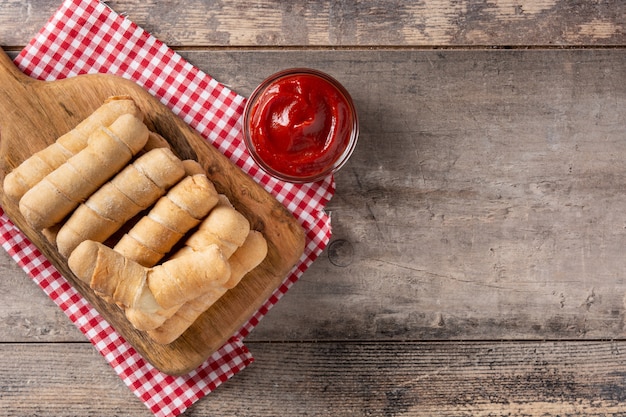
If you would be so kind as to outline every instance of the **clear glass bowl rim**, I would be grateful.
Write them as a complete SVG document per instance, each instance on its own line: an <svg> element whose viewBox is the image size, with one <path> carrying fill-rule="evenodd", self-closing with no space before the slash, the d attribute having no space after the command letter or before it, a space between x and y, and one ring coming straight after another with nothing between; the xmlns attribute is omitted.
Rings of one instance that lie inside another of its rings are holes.
<svg viewBox="0 0 626 417"><path fill-rule="evenodd" d="M306 183L318 181L327 177L335 173L345 165L355 149L359 134L359 124L357 112L352 98L348 91L340 82L330 75L320 70L304 67L294 67L277 72L269 76L260 83L250 95L244 108L243 117L243 134L246 147L252 158L259 166L264 171L270 175L281 180L294 183ZM257 154L250 133L249 125L250 113L256 101L269 86L276 81L285 77L300 74L316 76L323 79L331 84L343 95L347 102L351 113L353 122L348 145L342 154L336 159L335 163L326 170L316 175L304 177L291 176L274 169Z"/></svg>

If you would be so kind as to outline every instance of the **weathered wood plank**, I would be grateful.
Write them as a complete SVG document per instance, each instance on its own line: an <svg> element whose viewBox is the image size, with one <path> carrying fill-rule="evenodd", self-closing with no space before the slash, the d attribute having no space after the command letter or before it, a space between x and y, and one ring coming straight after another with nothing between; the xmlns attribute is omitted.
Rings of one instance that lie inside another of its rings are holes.
<svg viewBox="0 0 626 417"><path fill-rule="evenodd" d="M600 342L458 343L253 343L250 347L258 361L189 409L185 416L243 415L248 416L350 416L483 416L506 415L547 416L602 416L623 413L625 406L626 342ZM51 415L60 416L117 415L150 416L148 410L126 388L121 381L88 344L18 344L0 346L0 408L8 415ZM13 358L18 349L20 353L19 361Z"/></svg>
<svg viewBox="0 0 626 417"><path fill-rule="evenodd" d="M337 194L328 207L333 223L333 244L251 334L251 340L404 340L610 338L624 337L626 281L624 195L626 146L622 132L626 123L626 72L622 52L608 50L501 51L288 51L185 52L187 59L245 95L266 75L285 66L307 65L326 70L340 79L353 94L361 116L361 139L353 158L337 176ZM19 311L33 309L20 275L10 268L1 271L12 283L2 287L9 299L16 300L0 322L0 337L5 341L24 341L33 331L40 340L82 340L73 332L57 329L67 325L50 303L43 312L15 318ZM29 328L12 328L8 316L31 323ZM57 336L41 335L36 329L56 329ZM349 257L338 246L343 240L352 253Z"/></svg>
<svg viewBox="0 0 626 417"><path fill-rule="evenodd" d="M382 339L618 338L624 335L624 305L626 265L623 249L626 245L623 185L626 181L626 143L622 134L626 119L626 70L622 54L616 51L453 51L257 52L214 54L187 53L186 57L245 95L267 74L284 67L305 65L327 70L341 80L353 95L361 117L361 138L353 158L337 176L337 192L327 209L332 214L334 241L346 240L354 253L349 258L329 259L333 247L319 259L271 314L274 320L263 321L254 336L268 340L333 338Z"/></svg>
<svg viewBox="0 0 626 417"><path fill-rule="evenodd" d="M303 2L268 0L250 2L242 0L225 2L192 0L168 1L111 0L107 2L115 11L127 14L132 20L172 46L178 47L197 46L435 46L491 45L504 46L626 45L625 21L626 5L619 0L579 1L560 0L477 2L469 0L453 0L414 2L400 2L389 0ZM60 4L58 0L49 0L25 3L13 0L1 0L0 5L0 44L4 46L24 45L39 29Z"/></svg>
<svg viewBox="0 0 626 417"><path fill-rule="evenodd" d="M555 0L478 2L449 0L407 3L388 1L319 2L257 1L154 1L120 0L107 3L179 50L197 66L246 95L267 74L288 66L311 65L335 74L354 94L362 117L362 139L350 164L337 176L338 193L327 209L333 214L333 244L252 333L247 343L258 361L185 413L189 416L240 415L264 416L289 415L471 416L516 415L541 416L622 415L626 409L624 341L592 341L625 337L624 186L626 73L622 49L575 51L418 51L432 46L625 46L626 5L618 0L584 1ZM57 307L0 250L0 410L9 415L151 415ZM0 45L19 51L57 9L60 0L26 1L0 0ZM329 51L334 47L410 47L403 50ZM525 338L586 340L549 342L521 341ZM492 342L479 339L518 339L514 342ZM311 47L300 50L279 50L284 46Z"/></svg>
<svg viewBox="0 0 626 417"><path fill-rule="evenodd" d="M56 306L30 278L7 254L4 250L0 250L0 296L2 300L0 304L0 342L32 342L85 341L86 339L63 312L60 308Z"/></svg>
<svg viewBox="0 0 626 417"><path fill-rule="evenodd" d="M124 384L99 354L88 343L70 344L36 344L0 344L1 381L0 386L0 410L7 416L93 416L100 415L151 416L150 412L143 404Z"/></svg>

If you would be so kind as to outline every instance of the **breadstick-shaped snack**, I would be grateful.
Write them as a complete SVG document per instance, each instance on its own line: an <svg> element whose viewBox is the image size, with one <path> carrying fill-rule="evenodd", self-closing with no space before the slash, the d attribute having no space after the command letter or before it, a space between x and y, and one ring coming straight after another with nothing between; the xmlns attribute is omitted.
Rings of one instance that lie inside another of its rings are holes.
<svg viewBox="0 0 626 417"><path fill-rule="evenodd" d="M246 240L250 232L250 225L247 219L236 210L225 195L219 195L219 201L199 227L185 243L185 247L176 252L170 259L175 259L203 249L211 245L217 245L226 257L230 257ZM172 315L162 311L150 316L127 309L126 315L129 320L142 323L143 330L151 330L161 326ZM215 290L212 295L205 295L206 299L203 303L197 302L192 306L180 306L187 310L180 314L188 316L193 315L192 309L207 309L212 304L215 297L219 298L225 290ZM174 331L167 331L168 335ZM202 307L207 303L207 307ZM176 309L172 309L174 314Z"/></svg>
<svg viewBox="0 0 626 417"><path fill-rule="evenodd" d="M229 259L229 263L231 267L231 275L228 281L224 284L223 288L230 289L235 287L246 274L254 269L264 260L267 255L268 249L267 242L262 233L258 231L251 230L245 240L241 247L238 248Z"/></svg>
<svg viewBox="0 0 626 417"><path fill-rule="evenodd" d="M185 242L186 246L174 255L176 257L183 256L193 250L200 250L211 244L217 244L227 257L231 256L239 246L243 244L250 230L250 224L248 220L232 206L225 195L219 195L219 202L202 222L199 227Z"/></svg>
<svg viewBox="0 0 626 417"><path fill-rule="evenodd" d="M194 160L189 159L183 161L183 165L188 176L189 175L204 174L206 175L206 172L202 166L198 162Z"/></svg>
<svg viewBox="0 0 626 417"><path fill-rule="evenodd" d="M152 266L157 264L163 257L163 253L154 250L140 242L128 234L124 234L116 244L114 248L115 251L132 260L144 266Z"/></svg>
<svg viewBox="0 0 626 417"><path fill-rule="evenodd" d="M159 199L146 218L141 219L137 225L119 240L114 249L119 252L145 266L149 267L155 265L187 231L198 225L200 221L218 202L218 195L213 186L208 180L204 174L197 174L186 178L168 192L166 196ZM128 320L140 330L149 330L158 327L177 310L178 306L151 315L135 309L127 309L125 313ZM162 238L158 240L150 239L150 233L160 233Z"/></svg>
<svg viewBox="0 0 626 417"><path fill-rule="evenodd" d="M194 323L197 318L220 298L230 289L236 286L246 274L259 265L265 258L267 254L267 243L261 232L251 230L243 245L235 251L228 261L231 269L230 279L221 286L215 288L203 295L195 298L182 305L179 309L158 328L148 331L148 335L159 344L166 344L173 342L188 328Z"/></svg>
<svg viewBox="0 0 626 417"><path fill-rule="evenodd" d="M91 240L103 242L141 211L146 209L165 193L166 189L158 186L150 179L156 176L163 177L162 172L168 173L167 182L162 184L168 188L180 180L185 174L182 162L168 148L156 148L140 156L134 163L127 166L110 181L101 187L76 209L60 229L56 238L57 247L62 256L68 256L77 245L84 240ZM135 167L137 163L144 167L143 172L139 172ZM159 160L159 164L148 162L153 159Z"/></svg>
<svg viewBox="0 0 626 417"><path fill-rule="evenodd" d="M123 306L138 306L141 299L149 298L142 294L146 289L147 269L115 252L102 244L91 241L84 241L74 250L68 259L68 266L80 280L88 284L98 295L109 297L115 302ZM150 309L155 310L159 307L154 300Z"/></svg>
<svg viewBox="0 0 626 417"><path fill-rule="evenodd" d="M180 171L180 167L177 162L175 166L172 166L171 161L172 159L179 160L169 148L158 148L159 150L153 158L146 159L142 158L135 161L134 165L137 170L145 175L149 175L151 180L160 188L168 188L172 174L170 170ZM161 168L155 170L154 167Z"/></svg>
<svg viewBox="0 0 626 417"><path fill-rule="evenodd" d="M139 118L143 118L140 111L135 104L133 100L126 96L118 96L107 99L104 104L97 109L73 129L57 139L54 143L33 155L24 161L6 176L3 184L5 194L16 202L31 188L48 174L61 165L74 155L87 146L89 136L97 129L111 125L121 114L132 114Z"/></svg>
<svg viewBox="0 0 626 417"><path fill-rule="evenodd" d="M146 217L142 218L132 229L119 240L114 249L128 258L148 267L155 265L182 237L189 230L196 226L200 221L218 202L218 195L213 185L204 174L198 174L184 179L169 191L167 195L161 198ZM164 311L160 311L155 314L149 314L132 308L126 310L126 316L138 329L143 330L153 329L159 326L176 311L179 306L173 306ZM158 239L153 238L158 235Z"/></svg>
<svg viewBox="0 0 626 417"><path fill-rule="evenodd" d="M205 217L218 202L218 194L214 186L203 173L191 176L187 176L170 190L167 195L159 200L148 216L171 229L181 233L185 233L193 227L199 224L201 219Z"/></svg>
<svg viewBox="0 0 626 417"><path fill-rule="evenodd" d="M115 246L114 250L133 260L145 266L153 266L191 229L200 223L201 219L214 207L218 200L217 193L213 185L204 174L186 177L170 189L166 195L160 198L148 214L139 220Z"/></svg>
<svg viewBox="0 0 626 417"><path fill-rule="evenodd" d="M225 204L232 210L234 210L224 195L219 197L214 187L204 174L197 174L186 178L168 192L166 196L161 198L147 216L140 220L115 246L115 250L145 266L154 266L173 246L185 233L195 227L208 212L213 213L218 203ZM160 326L175 313L179 306L170 306L167 311L160 311L155 314L149 314L133 309L126 310L126 318L141 330L151 330ZM205 244L200 249L204 249L212 243L218 243L218 247L223 251L224 246L220 240L216 238L209 242L205 240ZM243 229L249 230L249 222L237 212L237 220L244 223ZM162 236L160 240L148 239L149 235L158 233ZM223 226L228 227L235 222L226 222ZM178 252L175 257L181 257L183 252ZM200 188L196 189L199 181Z"/></svg>
<svg viewBox="0 0 626 417"><path fill-rule="evenodd" d="M148 132L147 128L141 120L130 114L126 114L121 116L107 128L101 128L97 130L90 136L87 147L83 149L45 177L31 189L24 194L19 203L20 211L31 226L36 229L42 229L53 225L59 222L64 218L111 177L125 166L136 153L143 147L147 140Z"/></svg>
<svg viewBox="0 0 626 417"><path fill-rule="evenodd" d="M177 305L168 309L160 309L154 312L147 312L144 310L133 308L129 308L125 310L126 319L138 330L145 331L154 330L161 326L181 308L181 305Z"/></svg>
<svg viewBox="0 0 626 417"><path fill-rule="evenodd" d="M224 294L223 288L216 288L201 296L188 301L176 310L173 315L164 319L160 325L146 330L149 337L157 343L164 345L171 343L183 334L197 319L202 314ZM152 315L144 314L147 317L157 317L155 324L160 316L153 314Z"/></svg>
<svg viewBox="0 0 626 417"><path fill-rule="evenodd" d="M212 245L200 251L194 252L188 256L177 258L166 262L151 269L148 281L152 293L161 307L155 311L150 311L140 308L128 308L125 312L127 319L139 330L152 330L162 325L166 320L174 315L180 307L196 296L222 287L230 276L230 265L216 245ZM176 278L177 274L183 273L184 277ZM190 272L196 267L196 273ZM168 282L176 285L167 285Z"/></svg>
<svg viewBox="0 0 626 417"><path fill-rule="evenodd" d="M148 207L184 176L184 169L181 165L180 159L174 155L172 151L166 148L158 148L149 152L150 156L146 157L142 156L137 159L127 168L124 176L118 175L111 180L112 184L136 204L142 207ZM141 183L141 187L136 185ZM146 177L149 181L145 181Z"/></svg>
<svg viewBox="0 0 626 417"><path fill-rule="evenodd" d="M204 250L182 258L171 260L152 268L147 268L127 258L101 243L92 241L83 241L71 254L68 260L68 265L74 274L82 281L86 283L102 297L108 297L114 302L125 308L133 308L151 313L184 303L195 297L198 292L207 292L212 288L222 285L230 278L230 265L216 246L212 246Z"/></svg>
<svg viewBox="0 0 626 417"><path fill-rule="evenodd" d="M144 151L148 152L149 151L156 148L169 148L170 146L166 139L162 136L156 132L150 131L148 139L146 144L144 147Z"/></svg>
<svg viewBox="0 0 626 417"><path fill-rule="evenodd" d="M148 286L157 302L163 309L167 309L179 306L201 294L207 292L211 289L221 286L230 278L230 265L219 248L214 244L202 250L179 258L173 259L151 268L148 277Z"/></svg>

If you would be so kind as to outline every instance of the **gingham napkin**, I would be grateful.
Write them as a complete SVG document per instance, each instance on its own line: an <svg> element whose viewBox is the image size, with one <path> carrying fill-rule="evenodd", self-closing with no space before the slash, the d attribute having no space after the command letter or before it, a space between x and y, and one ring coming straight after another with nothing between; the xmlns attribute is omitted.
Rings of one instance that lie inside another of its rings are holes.
<svg viewBox="0 0 626 417"><path fill-rule="evenodd" d="M261 172L249 156L241 140L241 118L245 99L191 65L161 42L127 19L96 0L67 0L14 61L23 72L38 79L53 80L88 73L112 73L134 80L159 99L271 193L293 214L306 230L306 248L303 256L278 289L229 341L197 369L185 376L175 377L163 374L146 362L71 286L39 251L10 221L0 208L0 233L2 246L79 328L110 364L123 381L156 416L176 416L252 362L253 358L242 341L323 250L330 237L330 220L323 210L335 191L332 177L314 184L296 185L279 181Z"/></svg>

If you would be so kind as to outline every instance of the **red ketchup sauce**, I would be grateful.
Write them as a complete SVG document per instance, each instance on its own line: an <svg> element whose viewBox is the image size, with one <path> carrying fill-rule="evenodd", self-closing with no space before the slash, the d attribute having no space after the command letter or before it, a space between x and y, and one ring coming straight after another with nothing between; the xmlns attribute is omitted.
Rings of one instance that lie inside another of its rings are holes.
<svg viewBox="0 0 626 417"><path fill-rule="evenodd" d="M335 171L346 161L353 149L358 135L358 125L355 110L350 96L339 83L327 75L316 71L299 69L283 72L269 78L252 95L246 110L245 130L247 143L253 157L266 171L280 178L296 182L305 182L317 180Z"/></svg>

